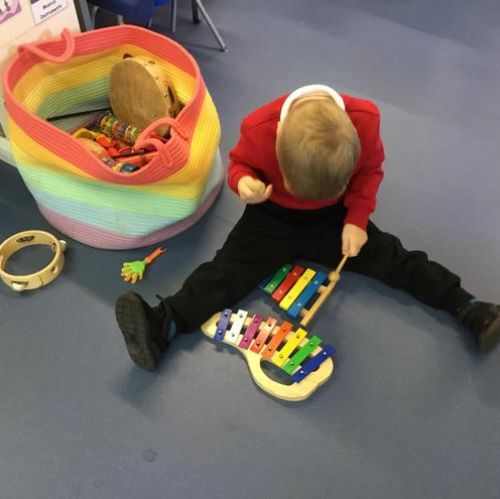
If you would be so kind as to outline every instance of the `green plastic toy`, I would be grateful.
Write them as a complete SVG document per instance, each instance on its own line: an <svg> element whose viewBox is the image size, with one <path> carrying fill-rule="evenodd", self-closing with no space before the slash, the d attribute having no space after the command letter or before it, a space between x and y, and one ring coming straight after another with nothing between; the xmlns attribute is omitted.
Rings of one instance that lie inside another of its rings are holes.
<svg viewBox="0 0 500 499"><path fill-rule="evenodd" d="M134 284L143 279L144 273L147 265L153 262L155 259L166 251L166 249L160 246L143 260L134 261L128 262L124 262L121 271L121 275L125 281Z"/></svg>

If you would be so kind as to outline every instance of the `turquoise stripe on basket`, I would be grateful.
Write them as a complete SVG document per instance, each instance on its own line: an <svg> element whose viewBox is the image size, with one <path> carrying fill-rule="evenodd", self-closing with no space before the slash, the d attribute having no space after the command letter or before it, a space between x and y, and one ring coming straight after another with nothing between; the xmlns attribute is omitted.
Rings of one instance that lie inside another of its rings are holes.
<svg viewBox="0 0 500 499"><path fill-rule="evenodd" d="M23 170L23 178L38 204L67 218L93 226L100 229L136 237L147 236L150 232L155 232L175 223L193 214L208 195L219 182L223 174L222 160L219 151L217 151L204 191L199 198L188 200L167 198L163 195L154 195L137 191L132 194L128 188L125 194L128 198L126 203L118 204L116 199L110 199L109 193L104 195L100 203L86 201L85 196L88 192L88 187L84 188L83 198L73 196L69 197L64 196L54 183L54 176L28 169ZM99 191L113 189L118 186L108 184L94 184ZM139 212L136 202L143 206ZM66 185L69 179L65 176L64 182ZM82 187L80 179L76 186ZM134 203L130 203L131 199L132 196ZM72 187L71 194L75 193Z"/></svg>
<svg viewBox="0 0 500 499"><path fill-rule="evenodd" d="M95 228L83 223L68 219L59 214L54 213L40 205L38 205L42 214L50 224L68 236L76 240L97 248L104 249L115 249L113 250L135 248L153 245L182 233L198 221L205 214L212 204L223 186L223 176L221 176L212 190L200 205L195 213L189 217L185 218L174 224L164 228L156 233L150 234L145 237L135 237L116 233Z"/></svg>
<svg viewBox="0 0 500 499"><path fill-rule="evenodd" d="M17 164L27 185L35 194L40 191L47 194L87 205L112 209L118 208L144 214L168 213L172 216L177 217L187 216L191 213L199 198L185 199L169 197L164 194L158 194L133 188L133 186L124 186L116 184L106 184L60 174L55 174Z"/></svg>
<svg viewBox="0 0 500 499"><path fill-rule="evenodd" d="M94 207L68 199L55 197L40 190L35 191L32 185L27 183L33 194L37 203L52 211L72 220L85 223L88 225L102 229L132 236L145 236L148 234L159 230L178 221L185 217L172 217L167 214L162 215L142 214L127 210L116 208ZM186 214L190 214L196 209L197 203L191 203L190 210L186 210Z"/></svg>

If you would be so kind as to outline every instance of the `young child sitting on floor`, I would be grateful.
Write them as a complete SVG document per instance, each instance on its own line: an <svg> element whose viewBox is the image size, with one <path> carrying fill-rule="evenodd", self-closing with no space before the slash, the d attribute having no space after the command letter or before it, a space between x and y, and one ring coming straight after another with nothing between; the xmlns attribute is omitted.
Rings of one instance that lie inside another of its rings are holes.
<svg viewBox="0 0 500 499"><path fill-rule="evenodd" d="M391 287L404 289L421 302L452 313L472 334L480 350L489 351L500 341L500 306L479 301L461 287L460 278L436 262L429 261L425 252L406 250L395 236L382 231L368 219L376 204L376 194L383 177L384 150L379 133L380 117L377 107L369 101L337 93L325 85L312 85L301 88L254 111L242 121L240 141L231 152L228 176L229 187L246 203L245 211L212 261L202 264L190 275L177 293L162 300L158 306L150 307L137 293L129 292L119 297L116 304L116 317L131 359L144 369L154 370L160 362L168 343L176 333L194 331L215 313L233 305L284 264L300 258L333 267L337 265L342 255L350 255L345 269L378 279Z"/></svg>

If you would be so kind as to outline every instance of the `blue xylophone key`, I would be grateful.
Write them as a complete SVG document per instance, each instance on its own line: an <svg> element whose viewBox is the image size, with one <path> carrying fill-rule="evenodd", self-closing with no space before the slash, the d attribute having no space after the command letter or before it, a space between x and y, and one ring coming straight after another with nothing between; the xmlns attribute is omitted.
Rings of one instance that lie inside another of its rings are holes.
<svg viewBox="0 0 500 499"><path fill-rule="evenodd" d="M214 337L215 341L220 341L224 340L225 335L229 325L232 313L232 309L226 309L221 313L221 317L218 322L217 327L216 333Z"/></svg>
<svg viewBox="0 0 500 499"><path fill-rule="evenodd" d="M296 372L292 377L293 381L298 383L311 373L317 369L321 364L329 358L332 357L335 352L335 348L329 345L325 345L323 349Z"/></svg>
<svg viewBox="0 0 500 499"><path fill-rule="evenodd" d="M311 282L303 291L287 311L288 315L293 318L297 318L300 314L301 310L305 307L308 302L314 295L327 278L326 273L318 271Z"/></svg>

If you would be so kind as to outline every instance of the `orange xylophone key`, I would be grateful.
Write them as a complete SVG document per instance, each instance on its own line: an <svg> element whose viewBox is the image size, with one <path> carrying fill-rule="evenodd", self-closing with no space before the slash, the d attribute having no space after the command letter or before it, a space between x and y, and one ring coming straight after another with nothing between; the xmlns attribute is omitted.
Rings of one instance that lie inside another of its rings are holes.
<svg viewBox="0 0 500 499"><path fill-rule="evenodd" d="M263 358L271 359L277 349L292 329L293 325L289 322L284 322L277 332L275 334L270 341L266 346L264 351L261 354Z"/></svg>

